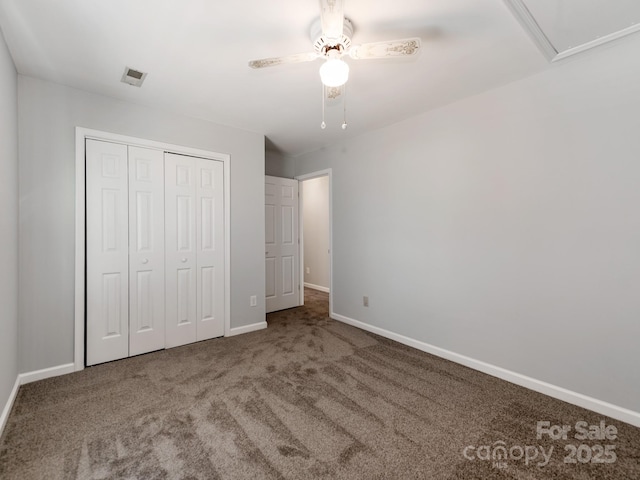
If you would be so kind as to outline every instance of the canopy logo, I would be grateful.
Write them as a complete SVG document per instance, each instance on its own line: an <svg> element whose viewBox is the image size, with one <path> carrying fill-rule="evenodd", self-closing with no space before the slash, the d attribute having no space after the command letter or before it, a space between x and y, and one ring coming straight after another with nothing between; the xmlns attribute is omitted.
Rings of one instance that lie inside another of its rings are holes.
<svg viewBox="0 0 640 480"><path fill-rule="evenodd" d="M501 469L507 467L507 460L524 461L524 465L535 464L539 467L544 467L550 462L554 447L550 446L547 452L543 446L525 445L526 446L515 445L507 448L505 441L498 440L492 445L483 445L478 447L470 446L466 446L463 450L463 455L467 460L474 461L479 460L493 462L492 467Z"/></svg>

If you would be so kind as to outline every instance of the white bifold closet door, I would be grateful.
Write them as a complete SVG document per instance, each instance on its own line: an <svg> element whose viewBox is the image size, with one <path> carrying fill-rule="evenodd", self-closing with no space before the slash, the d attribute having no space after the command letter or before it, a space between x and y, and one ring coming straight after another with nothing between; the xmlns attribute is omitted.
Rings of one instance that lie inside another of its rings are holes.
<svg viewBox="0 0 640 480"><path fill-rule="evenodd" d="M166 346L171 347L224 335L224 252L223 163L181 155L166 153L165 158L166 244L166 311L167 315Z"/></svg>
<svg viewBox="0 0 640 480"><path fill-rule="evenodd" d="M167 153L157 150L87 139L86 146L87 322L86 348L87 366L174 346L224 335L224 249L223 166L221 162Z"/></svg>
<svg viewBox="0 0 640 480"><path fill-rule="evenodd" d="M126 145L86 140L86 147L86 290L87 333L86 340L87 364L90 365L128 356L129 348L129 281L128 250L129 246L128 229L129 223L128 196L128 154Z"/></svg>
<svg viewBox="0 0 640 480"><path fill-rule="evenodd" d="M165 234L164 217L164 151L128 146L129 174L129 356L136 355L165 348L165 257L164 238Z"/></svg>

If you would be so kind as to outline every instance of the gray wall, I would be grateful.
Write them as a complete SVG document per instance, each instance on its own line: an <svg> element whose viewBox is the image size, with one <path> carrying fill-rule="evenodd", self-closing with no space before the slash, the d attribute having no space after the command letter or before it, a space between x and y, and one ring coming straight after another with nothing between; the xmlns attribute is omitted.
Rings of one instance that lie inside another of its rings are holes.
<svg viewBox="0 0 640 480"><path fill-rule="evenodd" d="M132 104L24 76L19 76L20 217L20 372L26 372L73 362L75 174L75 127L79 126L103 131L230 154L231 164L231 328L265 321L264 301L258 301L258 307L249 307L249 298L252 294L264 299L265 284L264 263L264 137L260 134L243 131Z"/></svg>
<svg viewBox="0 0 640 480"><path fill-rule="evenodd" d="M304 282L310 284L326 288L330 288L330 257L328 251L330 246L329 219L329 176L325 176L302 181L303 209L303 215L304 223L303 228L304 250Z"/></svg>
<svg viewBox="0 0 640 480"><path fill-rule="evenodd" d="M17 378L18 370L18 163L17 74L12 60L9 54L1 30L0 33L0 266L0 412L2 412Z"/></svg>
<svg viewBox="0 0 640 480"><path fill-rule="evenodd" d="M296 175L333 167L334 231L334 309L336 313L636 411L640 411L640 158L639 114L640 110L640 36L634 36L528 78L296 159ZM370 296L370 308L362 307L362 295Z"/></svg>
<svg viewBox="0 0 640 480"><path fill-rule="evenodd" d="M266 175L284 178L294 178L294 161L292 158L271 150L266 150L265 155L265 171Z"/></svg>

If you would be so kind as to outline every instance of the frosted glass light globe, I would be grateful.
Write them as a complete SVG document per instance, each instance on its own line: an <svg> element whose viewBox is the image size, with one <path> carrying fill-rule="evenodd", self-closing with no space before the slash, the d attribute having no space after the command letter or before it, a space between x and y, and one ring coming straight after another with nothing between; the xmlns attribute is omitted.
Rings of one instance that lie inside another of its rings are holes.
<svg viewBox="0 0 640 480"><path fill-rule="evenodd" d="M320 75L322 83L326 86L331 87L337 87L341 86L347 82L349 74L349 67L347 63L339 59L328 59L320 68Z"/></svg>

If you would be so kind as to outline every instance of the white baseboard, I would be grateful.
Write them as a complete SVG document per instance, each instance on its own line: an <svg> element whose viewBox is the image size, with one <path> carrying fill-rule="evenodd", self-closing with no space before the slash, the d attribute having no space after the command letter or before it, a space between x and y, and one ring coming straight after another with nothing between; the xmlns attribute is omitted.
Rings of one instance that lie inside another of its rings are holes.
<svg viewBox="0 0 640 480"><path fill-rule="evenodd" d="M14 386L7 401L0 417L0 437L3 432L10 413L15 400L17 395L20 384L20 379L17 375Z"/></svg>
<svg viewBox="0 0 640 480"><path fill-rule="evenodd" d="M255 331L261 330L267 328L267 323L266 321L260 322L253 324L240 327L233 328L228 332L227 337L248 333Z"/></svg>
<svg viewBox="0 0 640 480"><path fill-rule="evenodd" d="M371 332L425 352L454 362L532 390L593 411L630 424L640 428L640 413L572 391L481 361L417 340L331 312L330 317L334 319L361 329Z"/></svg>
<svg viewBox="0 0 640 480"><path fill-rule="evenodd" d="M4 430L6 423L20 386L28 383L74 372L75 370L75 363L71 363L26 373L18 374L14 386L0 417L0 436Z"/></svg>
<svg viewBox="0 0 640 480"><path fill-rule="evenodd" d="M75 364L73 363L66 364L57 366L20 374L18 376L21 385L44 379L66 374L75 372Z"/></svg>
<svg viewBox="0 0 640 480"><path fill-rule="evenodd" d="M330 293L330 288L317 285L315 285L310 283L304 282L304 287L316 290L327 293Z"/></svg>

